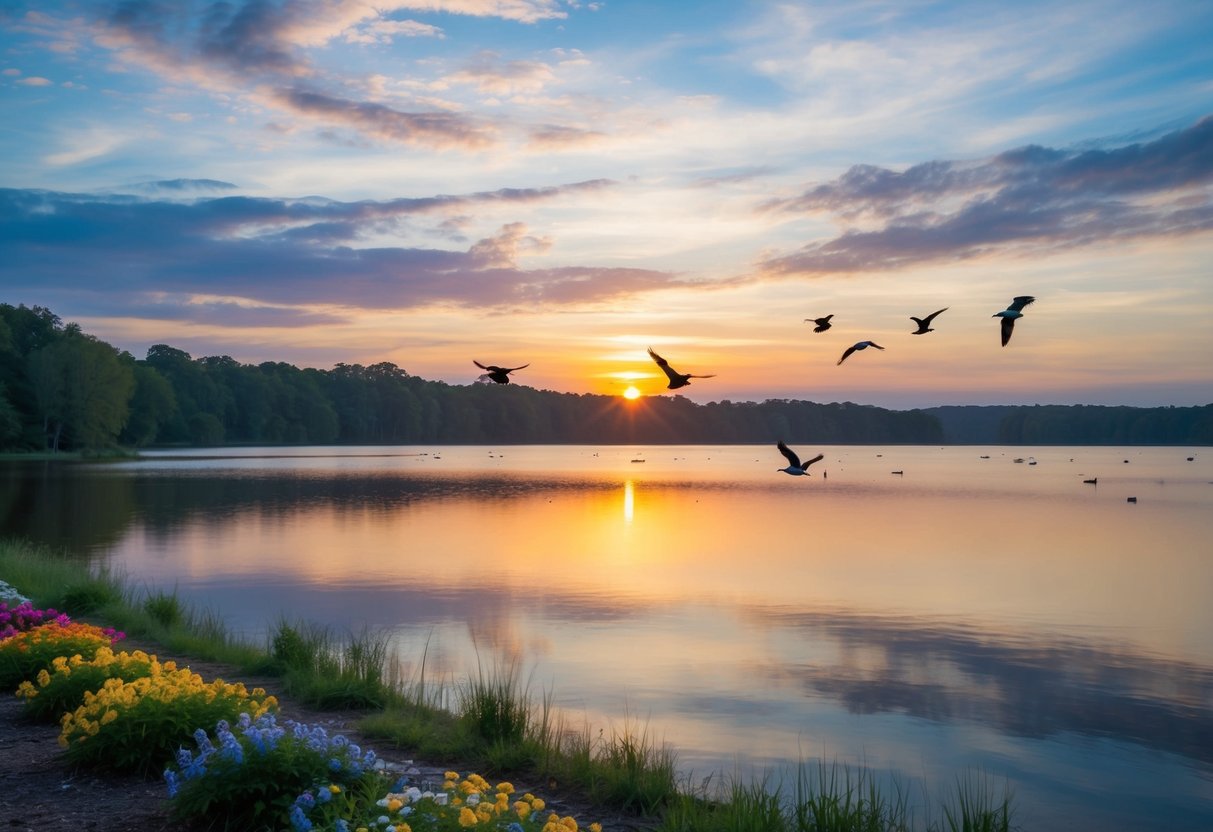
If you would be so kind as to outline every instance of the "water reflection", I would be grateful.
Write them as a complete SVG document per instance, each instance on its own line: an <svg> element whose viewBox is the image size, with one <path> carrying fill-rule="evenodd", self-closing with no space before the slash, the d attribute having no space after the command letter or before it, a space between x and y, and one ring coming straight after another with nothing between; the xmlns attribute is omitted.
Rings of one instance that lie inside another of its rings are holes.
<svg viewBox="0 0 1213 832"><path fill-rule="evenodd" d="M770 447L644 449L443 449L442 453L195 454L134 464L7 467L0 481L3 532L68 546L222 613L237 631L257 637L282 614L356 631L367 626L390 632L406 664L426 655L427 673L453 678L481 660L524 663L564 707L600 720L640 713L694 765L727 768L736 757L778 766L806 754L854 760L947 783L967 765L1012 776L1022 802L1043 817L1105 817L1109 829L1149 828L1151 817L1213 823L1213 565L1206 552L1213 529L1213 469L1171 449L1032 449L1038 466L1016 465L998 449L830 448L821 467L830 477L791 478L773 473L779 460Z"/></svg>

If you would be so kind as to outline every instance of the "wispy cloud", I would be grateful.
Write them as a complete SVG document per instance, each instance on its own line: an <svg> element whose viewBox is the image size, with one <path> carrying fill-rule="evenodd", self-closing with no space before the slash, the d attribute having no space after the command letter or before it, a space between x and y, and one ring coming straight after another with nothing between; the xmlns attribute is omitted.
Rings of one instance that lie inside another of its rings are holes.
<svg viewBox="0 0 1213 832"><path fill-rule="evenodd" d="M7 254L0 272L0 286L25 286L33 279L49 291L91 291L97 262L107 263L108 291L138 306L157 294L217 296L249 301L248 308L270 305L331 304L370 309L407 308L437 303L494 306L590 303L661 288L691 284L685 278L660 270L573 266L545 269L526 269L522 261L545 253L552 241L531 233L523 223L509 223L462 251L403 246L361 245L369 237L408 233L403 219L424 214L455 215L479 205L519 205L610 186L600 180L544 189L509 189L475 194L349 203L323 199L283 200L234 196L173 202L126 195L100 196L0 189L0 244ZM192 182L169 183L166 190L193 188Z"/></svg>
<svg viewBox="0 0 1213 832"><path fill-rule="evenodd" d="M1213 229L1213 199L1207 187L1213 179L1213 116L1192 126L1149 142L1109 149L1075 151L1028 146L978 162L932 161L899 172L867 165L854 166L839 179L812 187L797 197L766 203L766 210L795 214L829 214L854 226L831 240L810 243L792 254L770 257L760 264L764 273L819 274L894 269L926 261L970 258L996 250L1026 247L1036 251L1144 236L1168 237Z"/></svg>

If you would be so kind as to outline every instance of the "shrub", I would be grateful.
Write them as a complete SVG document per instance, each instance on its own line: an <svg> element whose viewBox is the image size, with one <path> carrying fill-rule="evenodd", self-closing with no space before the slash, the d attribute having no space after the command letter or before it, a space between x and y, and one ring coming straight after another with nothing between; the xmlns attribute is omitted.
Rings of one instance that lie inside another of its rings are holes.
<svg viewBox="0 0 1213 832"><path fill-rule="evenodd" d="M68 762L144 774L159 770L194 733L195 726L216 723L219 719L236 720L242 712L258 716L277 708L277 700L258 687L249 692L242 683L230 684L218 679L208 684L197 674L185 669L163 669L160 673L128 682L116 678L107 680L96 693L85 693L83 705L63 717L59 744L65 748Z"/></svg>
<svg viewBox="0 0 1213 832"><path fill-rule="evenodd" d="M108 679L115 678L128 682L158 674L163 670L172 671L176 669L175 663L167 662L162 665L156 658L141 651L114 653L111 647L101 647L90 661L79 654L70 657L60 656L53 659L49 672L45 669L38 672L35 683L26 680L17 688L17 696L25 700L24 712L27 716L37 721L58 721L62 715L79 707L83 702L85 694L99 690Z"/></svg>
<svg viewBox="0 0 1213 832"><path fill-rule="evenodd" d="M248 830L286 828L297 795L317 783L326 783L324 795L330 798L334 795L381 794L389 782L374 771L375 752L365 752L341 735L330 737L322 727L290 722L280 726L271 713L255 719L241 713L233 731L226 720L217 723L213 738L200 728L194 733L198 751L179 750L175 765L165 770L174 819L192 826Z"/></svg>
<svg viewBox="0 0 1213 832"><path fill-rule="evenodd" d="M0 689L13 690L21 681L34 680L40 670L48 669L56 657L79 654L91 660L102 647L109 647L125 635L110 628L104 628L78 622L60 623L59 618L51 622L0 640Z"/></svg>
<svg viewBox="0 0 1213 832"><path fill-rule="evenodd" d="M389 792L370 805L329 784L303 793L295 800L290 816L292 828L298 832L352 832L357 829L394 830L398 832L433 832L474 827L485 832L575 832L580 827L573 817L547 812L545 801L529 793L518 796L510 783L503 782L494 787L479 775L471 774L462 780L457 772L447 772L441 791L423 791L415 787ZM586 828L591 832L601 832L600 824L592 823Z"/></svg>
<svg viewBox="0 0 1213 832"><path fill-rule="evenodd" d="M146 598L143 604L144 611L154 620L165 628L171 628L183 622L184 618L184 610L181 602L176 594L157 593Z"/></svg>

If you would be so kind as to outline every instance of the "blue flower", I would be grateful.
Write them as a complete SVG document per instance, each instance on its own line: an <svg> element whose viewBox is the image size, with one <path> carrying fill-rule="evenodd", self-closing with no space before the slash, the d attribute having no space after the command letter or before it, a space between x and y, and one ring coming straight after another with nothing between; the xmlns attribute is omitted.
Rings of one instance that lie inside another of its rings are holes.
<svg viewBox="0 0 1213 832"><path fill-rule="evenodd" d="M164 778L167 785L168 795L170 798L175 797L180 789L180 780L176 772L167 768L164 772Z"/></svg>
<svg viewBox="0 0 1213 832"><path fill-rule="evenodd" d="M306 815L301 807L297 805L292 808L289 816L293 828L299 832L307 832L313 828L313 823Z"/></svg>

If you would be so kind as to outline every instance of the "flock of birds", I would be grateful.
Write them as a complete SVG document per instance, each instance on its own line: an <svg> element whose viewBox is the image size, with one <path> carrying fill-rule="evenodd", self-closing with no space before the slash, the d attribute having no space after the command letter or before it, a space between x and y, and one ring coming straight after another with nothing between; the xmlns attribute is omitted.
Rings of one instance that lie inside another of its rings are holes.
<svg viewBox="0 0 1213 832"><path fill-rule="evenodd" d="M1005 310L995 313L992 317L1000 318L1001 343L1004 348L1010 341L1016 320L1023 317L1023 309L1035 301L1035 296L1015 296ZM713 378L716 374L701 374L680 373L670 366L668 361L649 347L647 353L668 378L667 389L674 390L687 386L693 378ZM810 466L824 458L823 453L802 463L798 455L781 440L776 447L790 464L778 470L794 476L806 475ZM511 368L483 364L473 359L475 365L485 371L477 381L504 384L510 383L509 373L529 367L529 363ZM931 325L935 318L949 309L945 307L922 318L910 316L917 326L911 335L922 335L934 331ZM886 349L872 340L864 340L847 347L836 363L840 365L854 353L871 347L880 350ZM813 322L815 334L830 330L834 314L817 318L806 318L804 322Z"/></svg>

